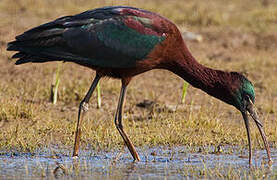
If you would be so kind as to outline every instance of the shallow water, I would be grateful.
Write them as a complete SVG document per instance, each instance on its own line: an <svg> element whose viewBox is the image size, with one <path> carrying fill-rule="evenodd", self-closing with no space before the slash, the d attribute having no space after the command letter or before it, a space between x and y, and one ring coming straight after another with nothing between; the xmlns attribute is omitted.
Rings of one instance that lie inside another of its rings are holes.
<svg viewBox="0 0 277 180"><path fill-rule="evenodd" d="M253 163L254 171L251 172L248 165L247 150L232 149L232 153L225 153L230 151L230 147L223 147L223 153L214 153L215 148L211 147L207 148L198 153L191 153L186 147L176 147L172 148L164 147L156 147L154 148L147 148L139 149L139 153L141 158L141 162L133 162L130 154L126 151L122 152L118 151L114 152L109 152L81 151L77 159L70 157L70 151L66 150L60 150L46 149L42 151L34 153L12 153L0 152L0 179L6 178L11 179L27 179L44 177L50 179L58 178L69 179L159 179L180 179L197 176L199 178L217 178L225 175L225 177L236 175L239 177L247 177L253 175L257 177L275 178L277 174L277 149L271 149L272 153L273 163L271 167L268 167L266 153L263 149L254 152ZM257 174L257 169L262 169L261 174Z"/></svg>

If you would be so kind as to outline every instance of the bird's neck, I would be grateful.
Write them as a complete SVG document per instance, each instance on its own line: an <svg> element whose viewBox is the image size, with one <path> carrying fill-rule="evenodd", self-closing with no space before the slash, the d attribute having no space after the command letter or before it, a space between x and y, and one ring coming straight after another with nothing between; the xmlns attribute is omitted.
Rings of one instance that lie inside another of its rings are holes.
<svg viewBox="0 0 277 180"><path fill-rule="evenodd" d="M229 94L230 90L229 86L231 81L228 81L232 76L230 72L226 72L209 68L202 65L196 61L196 60L191 54L186 47L185 47L184 51L180 57L176 60L175 60L173 64L170 68L169 70L181 77L186 81L191 84L191 85L204 91L210 95L215 97L229 104L233 103L231 98L230 97L226 97L226 94Z"/></svg>

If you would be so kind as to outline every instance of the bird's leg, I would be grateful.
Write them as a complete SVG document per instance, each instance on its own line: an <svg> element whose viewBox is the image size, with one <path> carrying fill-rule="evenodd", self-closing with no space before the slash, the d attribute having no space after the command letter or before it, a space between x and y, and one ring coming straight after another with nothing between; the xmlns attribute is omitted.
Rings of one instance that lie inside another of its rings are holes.
<svg viewBox="0 0 277 180"><path fill-rule="evenodd" d="M247 134L248 141L249 147L249 166L253 165L252 164L252 149L251 140L250 133L249 122L248 117L246 112L242 112L243 118L245 123Z"/></svg>
<svg viewBox="0 0 277 180"><path fill-rule="evenodd" d="M125 96L127 85L122 84L122 86L119 99L118 106L116 112L115 119L115 123L116 127L118 130L123 139L129 150L134 159L134 161L140 161L139 155L138 155L137 151L136 151L134 146L130 140L125 132L124 132L122 124L122 111L123 109Z"/></svg>
<svg viewBox="0 0 277 180"><path fill-rule="evenodd" d="M86 112L88 109L88 103L91 96L99 81L101 77L102 76L100 76L96 74L96 76L93 81L90 88L87 93L85 97L81 102L79 106L78 119L76 129L75 136L75 140L73 152L73 157L76 156L78 156L79 148L81 133L81 125Z"/></svg>

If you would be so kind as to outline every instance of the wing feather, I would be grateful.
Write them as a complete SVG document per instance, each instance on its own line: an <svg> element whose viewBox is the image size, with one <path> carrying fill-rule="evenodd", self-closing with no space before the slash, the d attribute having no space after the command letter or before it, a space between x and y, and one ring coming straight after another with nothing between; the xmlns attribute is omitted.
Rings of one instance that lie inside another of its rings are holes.
<svg viewBox="0 0 277 180"><path fill-rule="evenodd" d="M51 22L41 25L26 32L16 37L16 41L8 43L8 50L19 51L19 54L12 57L17 58L23 58L18 60L17 64L29 62L41 62L59 60L75 62L81 64L100 67L119 68L123 68L134 67L137 61L145 59L150 52L155 48L155 46L163 41L165 37L156 33L157 29L151 29L152 33L148 34L143 32L148 32L151 27L151 18L139 18L132 14L121 14L122 7L108 7L85 12L74 16L69 16L63 17ZM128 19L132 18L132 26L128 25Z"/></svg>

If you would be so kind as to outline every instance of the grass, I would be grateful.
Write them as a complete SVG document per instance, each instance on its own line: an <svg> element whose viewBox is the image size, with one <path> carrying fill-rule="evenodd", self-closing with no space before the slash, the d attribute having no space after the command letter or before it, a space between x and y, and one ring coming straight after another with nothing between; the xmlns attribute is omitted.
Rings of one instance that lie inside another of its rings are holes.
<svg viewBox="0 0 277 180"><path fill-rule="evenodd" d="M185 102L185 98L187 93L187 89L189 84L186 82L184 82L182 95L181 99L181 103L184 103Z"/></svg>
<svg viewBox="0 0 277 180"><path fill-rule="evenodd" d="M268 168L263 165L261 167L257 167L249 170L249 169L238 169L231 166L226 167L219 164L218 164L213 167L206 167L205 163L204 162L202 167L189 165L184 168L180 173L181 174L185 177L191 177L205 179L256 179L272 179L276 178L276 175L270 176L269 177L270 171Z"/></svg>
<svg viewBox="0 0 277 180"><path fill-rule="evenodd" d="M277 107L277 70L276 34L277 4L272 1L266 8L257 0L236 1L217 0L204 3L200 0L192 1L174 0L166 3L160 0L148 1L144 0L134 1L91 1L83 0L79 1L71 0L52 1L48 0L43 1L25 0L13 1L1 0L0 5L0 51L0 122L1 127L0 136L0 149L32 152L39 148L55 146L73 148L75 127L79 103L87 91L95 74L89 69L70 63L63 64L60 70L59 99L56 105L52 105L49 101L50 93L50 84L57 67L57 63L29 64L14 67L14 62L10 58L13 53L5 51L7 42L13 40L15 36L30 28L58 17L81 12L85 10L108 5L129 5L143 8L160 13L175 22L181 30L185 28L203 35L204 39L203 43L191 42L186 43L194 55L201 63L213 68L243 72L255 84L257 95L256 105L262 117L269 142L271 147L277 147L276 111ZM186 145L193 147L209 145L229 144L247 148L247 140L242 118L236 109L217 100L194 88L189 88L186 97L186 102L183 106L180 101L183 85L183 80L166 71L154 70L138 76L130 84L127 94L123 124L135 146L150 146L165 145L169 146ZM85 118L81 144L83 149L87 147L101 150L106 149L123 148L124 144L114 125L113 120L120 89L120 81L111 79L103 79L101 83L102 108L97 110L97 98L95 92L90 102L90 109ZM166 110L161 111L156 108L151 110L139 108L135 105L145 99L154 100L160 104L177 105L177 111L171 112ZM251 125L254 148L263 148L262 142L258 132L255 127ZM211 174L215 171L205 169L195 173ZM233 178L235 173L230 172Z"/></svg>
<svg viewBox="0 0 277 180"><path fill-rule="evenodd" d="M51 90L50 99L54 105L55 104L57 103L58 93L58 89L60 81L60 73L61 63L59 63L56 71L56 74L54 74L53 79L51 86Z"/></svg>

